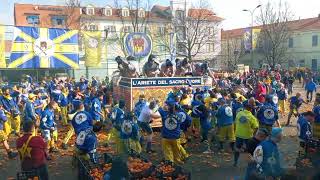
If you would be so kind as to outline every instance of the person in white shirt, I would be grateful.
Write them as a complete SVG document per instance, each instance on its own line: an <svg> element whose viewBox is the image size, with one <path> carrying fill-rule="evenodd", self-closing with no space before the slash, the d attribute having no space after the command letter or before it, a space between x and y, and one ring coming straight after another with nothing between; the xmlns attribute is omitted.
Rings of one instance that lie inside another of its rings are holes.
<svg viewBox="0 0 320 180"><path fill-rule="evenodd" d="M155 152L151 149L153 132L151 125L151 124L153 120L161 117L158 111L157 110L157 106L158 106L156 101L151 101L149 105L150 106L145 106L142 110L139 117L138 118L138 124L142 130L146 132L148 134L147 139L146 151L149 153Z"/></svg>

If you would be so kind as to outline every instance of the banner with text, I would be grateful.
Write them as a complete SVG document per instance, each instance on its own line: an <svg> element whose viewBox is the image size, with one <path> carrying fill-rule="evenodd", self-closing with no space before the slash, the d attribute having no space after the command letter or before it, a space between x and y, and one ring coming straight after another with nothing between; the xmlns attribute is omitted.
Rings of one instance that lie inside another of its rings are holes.
<svg viewBox="0 0 320 180"><path fill-rule="evenodd" d="M203 85L203 81L202 77L180 77L164 78L158 77L160 78L139 78L131 79L131 87L157 87L162 86L160 87L171 86L182 86L187 85L198 86ZM130 84L127 84L126 85L127 86ZM121 84L121 82L120 81L120 86ZM125 85L125 84L123 84L121 85Z"/></svg>
<svg viewBox="0 0 320 180"><path fill-rule="evenodd" d="M259 35L261 31L261 29L252 29L252 49L256 49L257 47Z"/></svg>

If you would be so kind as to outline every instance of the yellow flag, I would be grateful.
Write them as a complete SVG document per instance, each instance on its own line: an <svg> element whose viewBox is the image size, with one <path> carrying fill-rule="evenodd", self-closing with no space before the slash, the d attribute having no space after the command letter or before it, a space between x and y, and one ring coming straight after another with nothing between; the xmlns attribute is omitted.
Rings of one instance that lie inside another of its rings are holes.
<svg viewBox="0 0 320 180"><path fill-rule="evenodd" d="M259 35L261 31L261 29L252 29L252 49L256 49L257 47L257 43Z"/></svg>
<svg viewBox="0 0 320 180"><path fill-rule="evenodd" d="M0 26L0 68L4 68L6 67L5 52L5 28L4 26Z"/></svg>
<svg viewBox="0 0 320 180"><path fill-rule="evenodd" d="M101 66L101 53L102 47L101 38L102 34L101 31L85 31L83 34L84 39L85 51L85 66L90 67L97 67Z"/></svg>

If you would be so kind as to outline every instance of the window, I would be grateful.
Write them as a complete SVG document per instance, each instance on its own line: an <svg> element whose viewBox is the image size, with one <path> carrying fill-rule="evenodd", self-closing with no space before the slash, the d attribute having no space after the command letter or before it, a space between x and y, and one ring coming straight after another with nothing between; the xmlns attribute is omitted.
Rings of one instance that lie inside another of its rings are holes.
<svg viewBox="0 0 320 180"><path fill-rule="evenodd" d="M88 30L93 31L94 31L98 30L98 26L96 25L89 25L88 28Z"/></svg>
<svg viewBox="0 0 320 180"><path fill-rule="evenodd" d="M178 43L177 50L177 52L181 53L185 53L185 49L186 51L184 44L182 43Z"/></svg>
<svg viewBox="0 0 320 180"><path fill-rule="evenodd" d="M163 35L165 34L165 27L158 27L158 34Z"/></svg>
<svg viewBox="0 0 320 180"><path fill-rule="evenodd" d="M58 26L56 25L60 26L64 26L65 24L65 18L66 20L65 16L52 16L51 18L51 22L53 26Z"/></svg>
<svg viewBox="0 0 320 180"><path fill-rule="evenodd" d="M318 46L318 35L313 35L312 38L312 46L314 47Z"/></svg>
<svg viewBox="0 0 320 180"><path fill-rule="evenodd" d="M214 43L207 43L206 47L207 45L207 52L214 52Z"/></svg>
<svg viewBox="0 0 320 180"><path fill-rule="evenodd" d="M26 19L28 23L28 24L32 25L36 25L40 24L39 15L28 15L26 18Z"/></svg>
<svg viewBox="0 0 320 180"><path fill-rule="evenodd" d="M289 38L289 42L288 46L289 48L293 48L293 38Z"/></svg>
<svg viewBox="0 0 320 180"><path fill-rule="evenodd" d="M166 47L167 46L162 45L158 46L158 51L161 52L165 52L166 51Z"/></svg>
<svg viewBox="0 0 320 180"><path fill-rule="evenodd" d="M104 10L104 15L107 16L112 16L112 9L106 8Z"/></svg>
<svg viewBox="0 0 320 180"><path fill-rule="evenodd" d="M209 27L208 30L209 35L214 35L214 28L213 27Z"/></svg>
<svg viewBox="0 0 320 180"><path fill-rule="evenodd" d="M109 25L111 26L105 26L104 29L107 30L109 31L107 32L116 32L116 28L117 27L113 26Z"/></svg>
<svg viewBox="0 0 320 180"><path fill-rule="evenodd" d="M124 17L128 17L129 15L129 10L127 9L122 9L122 16Z"/></svg>
<svg viewBox="0 0 320 180"><path fill-rule="evenodd" d="M95 13L94 12L94 8L92 7L87 7L86 10L87 15L94 15Z"/></svg>
<svg viewBox="0 0 320 180"><path fill-rule="evenodd" d="M138 27L138 32L144 32L145 28L143 27Z"/></svg>
<svg viewBox="0 0 320 180"><path fill-rule="evenodd" d="M124 26L123 31L123 32L127 33L131 32L131 26Z"/></svg>
<svg viewBox="0 0 320 180"><path fill-rule="evenodd" d="M305 67L305 60L300 60L299 63L299 67Z"/></svg>
<svg viewBox="0 0 320 180"><path fill-rule="evenodd" d="M139 10L138 15L138 17L144 17L145 15L145 14L144 10Z"/></svg>
<svg viewBox="0 0 320 180"><path fill-rule="evenodd" d="M181 19L179 20L184 19L184 11L180 10L177 10L176 13L176 18Z"/></svg>

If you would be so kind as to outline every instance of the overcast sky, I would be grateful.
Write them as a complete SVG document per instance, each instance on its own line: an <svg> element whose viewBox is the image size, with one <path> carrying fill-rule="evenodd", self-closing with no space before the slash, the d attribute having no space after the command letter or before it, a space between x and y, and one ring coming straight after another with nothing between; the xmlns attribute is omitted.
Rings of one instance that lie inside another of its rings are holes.
<svg viewBox="0 0 320 180"><path fill-rule="evenodd" d="M225 19L223 23L223 28L226 29L240 28L241 27L249 26L251 22L251 18L248 12L244 12L241 10L246 8L251 9L255 7L259 4L265 4L269 1L275 2L279 2L281 0L210 0L212 7L217 14ZM14 23L13 14L13 7L14 3L26 3L39 4L64 5L64 0L0 0L0 24L8 24L12 25ZM305 18L316 17L320 12L320 0L287 0L290 6L291 10L294 14L296 19L301 18ZM99 6L107 5L115 0L81 0L83 5L90 3ZM150 0L163 5L169 5L169 0ZM196 0L190 0L193 1L198 1Z"/></svg>

